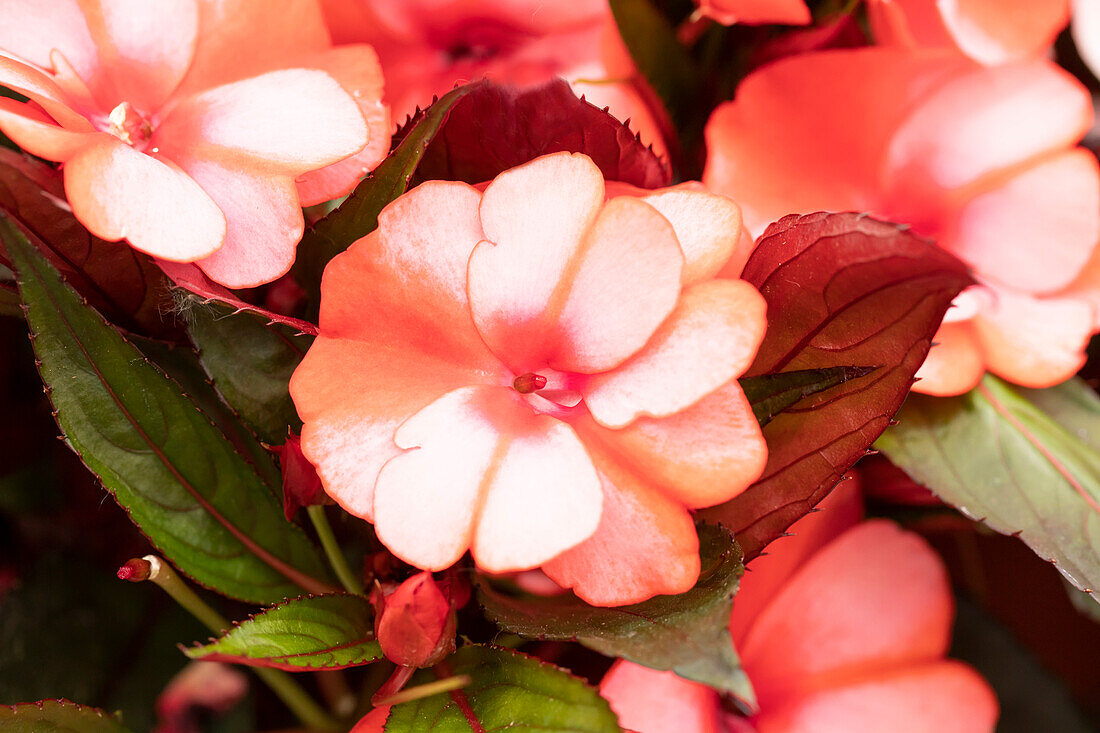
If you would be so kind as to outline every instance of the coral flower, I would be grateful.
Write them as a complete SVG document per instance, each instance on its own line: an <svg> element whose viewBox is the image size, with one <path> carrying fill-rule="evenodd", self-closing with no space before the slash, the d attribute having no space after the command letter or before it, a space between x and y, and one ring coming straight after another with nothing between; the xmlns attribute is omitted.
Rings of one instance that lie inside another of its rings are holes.
<svg viewBox="0 0 1100 733"><path fill-rule="evenodd" d="M332 49L316 0L282 2L277 13L260 0L165 0L161 2L101 0L97 2L0 0L0 84L30 98L26 103L0 98L0 129L26 151L63 164L65 192L74 214L94 235L107 240L127 239L134 248L171 262L196 262L211 278L231 287L253 286L277 278L289 269L303 229L302 207L347 193L364 173L383 158L388 147L388 114L381 102L381 76L376 56L368 46Z"/></svg>
<svg viewBox="0 0 1100 733"><path fill-rule="evenodd" d="M557 4L540 0L405 0L397 4L389 0L322 0L335 41L369 43L379 52L386 79L386 96L398 121L460 84L484 78L516 86L536 85L559 76L570 82L576 92L598 107L607 107L618 120L630 120L632 129L639 133L645 143L664 150L657 123L640 96L625 82L636 73L620 38L607 0L574 0Z"/></svg>
<svg viewBox="0 0 1100 733"><path fill-rule="evenodd" d="M812 19L810 11L803 0L695 0L702 14L726 25L739 24L771 24L808 25Z"/></svg>
<svg viewBox="0 0 1100 733"><path fill-rule="evenodd" d="M942 563L925 541L883 519L857 523L856 493L838 489L821 504L823 512L806 516L792 527L795 537L780 539L750 565L734 603L730 630L759 702L759 712L748 720L723 712L717 693L707 687L624 661L616 662L599 687L618 715L621 726L642 733L879 733L988 733L994 730L999 708L991 689L973 669L944 657L950 638L954 602Z"/></svg>
<svg viewBox="0 0 1100 733"><path fill-rule="evenodd" d="M752 286L738 279L714 278L735 254L741 217L735 204L690 184L654 192L606 186L601 173L587 156L559 152L502 173L481 190L459 182L428 181L386 207L376 230L330 263L323 277L319 335L291 380L291 392L303 422L302 445L331 496L346 510L373 523L379 539L399 558L424 570L442 570L470 551L479 568L495 573L537 568L593 604L616 605L689 589L699 576L698 542L689 509L721 503L744 489L763 470L767 447L736 378L748 368L765 330L764 300Z"/></svg>
<svg viewBox="0 0 1100 733"><path fill-rule="evenodd" d="M1028 387L1047 387L1069 378L1084 362L1084 346L1096 327L1097 243L1100 238L1100 175L1094 155L1073 145L1091 125L1092 107L1087 91L1066 73L1042 59L985 68L958 54L933 50L905 51L875 48L822 52L785 59L748 76L733 101L718 108L707 125L708 158L704 181L714 190L740 202L748 229L758 235L767 223L791 212L860 211L908 225L971 265L981 285L961 294L942 326L914 389L937 395L960 394L972 388L986 370Z"/></svg>
<svg viewBox="0 0 1100 733"><path fill-rule="evenodd" d="M907 47L947 48L959 51L984 64L997 64L1041 55L1048 49L1070 19L1070 0L924 0L870 0L867 9L877 43Z"/></svg>

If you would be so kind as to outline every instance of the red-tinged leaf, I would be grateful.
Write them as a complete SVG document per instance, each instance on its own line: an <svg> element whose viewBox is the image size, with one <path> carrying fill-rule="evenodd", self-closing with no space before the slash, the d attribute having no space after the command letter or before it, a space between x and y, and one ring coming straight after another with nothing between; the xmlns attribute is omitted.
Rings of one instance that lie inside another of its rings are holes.
<svg viewBox="0 0 1100 733"><path fill-rule="evenodd" d="M99 709L74 703L63 699L58 699L11 705L0 705L0 728L7 733L130 733L114 716Z"/></svg>
<svg viewBox="0 0 1100 733"><path fill-rule="evenodd" d="M548 733L612 733L620 731L615 715L593 687L562 669L519 653L480 645L468 645L431 670L421 670L412 679L411 686L425 685L451 675L469 677L469 683L463 688L395 705L391 708L384 727L385 733L480 733L508 730Z"/></svg>
<svg viewBox="0 0 1100 733"><path fill-rule="evenodd" d="M185 648L184 653L193 660L218 661L295 671L329 670L369 664L382 658L382 652L374 637L372 608L368 600L360 596L340 594L304 597L278 604L238 624L208 645Z"/></svg>
<svg viewBox="0 0 1100 733"><path fill-rule="evenodd" d="M741 495L723 505L702 511L700 516L732 529L748 560L822 500L889 424L907 394L947 308L955 296L973 282L965 266L953 256L902 228L853 213L835 214L790 215L770 226L758 242L741 277L758 287L768 303L769 329L748 376L841 366L880 366L876 371L806 397L768 423L763 430L769 446L769 461L761 478Z"/></svg>
<svg viewBox="0 0 1100 733"><path fill-rule="evenodd" d="M317 335L319 331L317 325L307 321L273 312L241 300L233 292L209 279L197 266L191 263L178 263L163 261L158 261L160 268L176 286L196 297L202 303L216 302L232 308L234 312L249 312L265 319L268 324L282 324L290 327L300 334Z"/></svg>
<svg viewBox="0 0 1100 733"><path fill-rule="evenodd" d="M487 81L478 82L451 110L440 130L428 145L413 179L413 184L426 180L458 180L473 184L491 180L502 172L545 154L564 151L587 154L609 179L649 189L671 184L670 173L665 163L624 124L607 112L577 97L567 82L557 79L536 87L520 88L500 85Z"/></svg>
<svg viewBox="0 0 1100 733"><path fill-rule="evenodd" d="M0 148L0 209L21 223L24 229L37 243L39 248L77 291L114 323L128 330L177 340L183 335L180 326L167 316L171 309L170 284L151 259L121 242L106 242L92 236L74 217L66 202L61 177L57 170L39 161L7 149ZM6 263L9 259L0 245L0 255Z"/></svg>
<svg viewBox="0 0 1100 733"><path fill-rule="evenodd" d="M148 361L137 348L81 299L7 216L0 211L0 235L13 261L42 378L66 441L161 553L197 582L235 598L255 602L276 602L303 589L321 593L333 588L322 579L329 574L321 554L300 529L283 518L280 504L254 466L239 453L218 427L176 383Z"/></svg>
<svg viewBox="0 0 1100 733"><path fill-rule="evenodd" d="M1100 603L1100 398L1086 382L1075 378L1050 389L1031 390L1015 387L987 373L975 389L958 397L938 398L914 394L899 414L897 423L876 444L896 464L966 516L978 520L997 532L1018 537L1042 558L1054 563L1066 579Z"/></svg>

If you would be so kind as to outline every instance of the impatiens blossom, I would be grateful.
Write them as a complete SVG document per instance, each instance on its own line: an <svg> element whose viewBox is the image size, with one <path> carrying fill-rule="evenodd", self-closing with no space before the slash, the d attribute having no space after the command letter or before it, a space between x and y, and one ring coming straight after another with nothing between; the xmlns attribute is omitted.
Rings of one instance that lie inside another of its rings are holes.
<svg viewBox="0 0 1100 733"><path fill-rule="evenodd" d="M812 19L810 11L803 0L696 0L702 14L726 25L739 24L772 24L805 25L810 23Z"/></svg>
<svg viewBox="0 0 1100 733"><path fill-rule="evenodd" d="M244 673L229 665L216 662L199 661L190 663L174 676L156 700L158 724L153 733L198 733L204 729L202 721L226 714L248 693L248 680Z"/></svg>
<svg viewBox="0 0 1100 733"><path fill-rule="evenodd" d="M749 566L734 602L730 633L758 698L759 712L747 719L725 711L715 691L667 672L660 672L619 660L599 685L625 728L642 733L935 733L991 733L997 720L998 706L991 689L973 669L944 657L950 638L954 602L942 562L922 539L883 519L859 523L854 493L839 489L822 504L823 512L806 516L792 527L795 537L780 539Z"/></svg>
<svg viewBox="0 0 1100 733"><path fill-rule="evenodd" d="M767 447L736 378L748 368L764 333L763 297L743 280L714 277L735 257L741 218L736 204L690 184L651 192L606 185L598 168L584 155L558 152L504 172L482 190L459 182L427 181L382 211L378 229L331 262L323 277L319 335L291 380L291 392L303 422L302 445L331 496L348 511L373 523L379 539L399 558L426 571L447 568L469 551L480 568L496 574L538 567L591 603L613 606L690 588L699 574L698 541L689 509L721 503L743 490L763 471Z"/></svg>
<svg viewBox="0 0 1100 733"><path fill-rule="evenodd" d="M1070 0L869 0L868 12L876 42L885 45L954 49L984 64L997 64L1041 55L1049 48L1070 18Z"/></svg>
<svg viewBox="0 0 1100 733"><path fill-rule="evenodd" d="M640 96L628 83L636 72L621 41L607 0L575 0L553 3L542 0L390 0L322 0L330 28L335 41L369 43L379 52L386 80L386 97L398 122L459 84L486 78L499 83L523 87L538 84L559 76L570 82L576 92L598 107L607 107L618 120L631 120L631 128L640 134L645 143L664 149L657 123Z"/></svg>
<svg viewBox="0 0 1100 733"><path fill-rule="evenodd" d="M161 2L48 0L0 0L0 84L29 98L26 103L0 98L0 129L26 151L63 164L65 193L75 216L95 235L106 240L126 239L134 248L170 262L196 262L211 278L231 287L252 286L273 280L288 271L304 227L301 207L347 194L361 176L381 160L388 148L388 114L381 102L381 76L376 56L367 45L332 49L317 0L280 1L278 11L258 0L165 0Z"/></svg>
<svg viewBox="0 0 1100 733"><path fill-rule="evenodd" d="M860 211L911 226L970 265L980 283L957 298L919 375L916 390L937 395L959 394L973 388L986 370L1027 387L1046 387L1068 379L1085 362L1084 347L1097 325L1097 243L1100 238L1100 175L1094 155L1074 145L1091 125L1092 107L1088 93L1077 81L1044 59L984 67L956 53L928 50L904 51L876 48L804 54L765 67L745 78L733 101L717 108L707 126L708 157L704 180L711 188L740 202L748 229L758 235L768 223L791 212Z"/></svg>

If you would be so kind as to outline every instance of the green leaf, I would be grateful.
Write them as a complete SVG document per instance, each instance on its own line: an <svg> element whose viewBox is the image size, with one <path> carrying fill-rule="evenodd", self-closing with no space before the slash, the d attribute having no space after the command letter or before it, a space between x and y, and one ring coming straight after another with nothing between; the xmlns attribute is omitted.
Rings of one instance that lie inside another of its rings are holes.
<svg viewBox="0 0 1100 733"><path fill-rule="evenodd" d="M893 462L966 515L979 520L1000 533L1017 535L1041 557L1053 562L1071 583L1098 598L1100 587L1100 398L1079 378L1047 390L1023 390L988 374L974 391L952 399L912 395L897 417L899 424L887 431L876 444Z"/></svg>
<svg viewBox="0 0 1100 733"><path fill-rule="evenodd" d="M319 292L321 272L331 259L348 248L353 242L373 231L377 226L377 217L384 207L406 191L428 145L435 136L453 106L476 86L466 84L451 91L415 117L405 126L408 131L395 149L355 190L340 206L307 231L299 247L294 269L295 277L307 290L316 303Z"/></svg>
<svg viewBox="0 0 1100 733"><path fill-rule="evenodd" d="M660 13L649 0L610 0L610 6L621 36L636 67L664 104L675 127L684 137L684 149L690 150L701 132L709 107L701 99L703 77L687 50L677 38L676 31L665 16Z"/></svg>
<svg viewBox="0 0 1100 733"><path fill-rule="evenodd" d="M187 396L95 311L86 305L6 216L0 215L0 233L14 264L41 373L57 413L57 419L68 443L161 552L195 581L241 600L262 603L300 594L299 586L316 593L331 587L315 578L328 576L323 557L298 528L284 520L281 505L252 468Z"/></svg>
<svg viewBox="0 0 1100 733"><path fill-rule="evenodd" d="M482 577L477 582L479 600L489 617L504 629L531 638L575 641L604 655L623 658L658 670L671 670L685 678L703 683L736 697L751 708L755 708L755 696L734 649L728 627L733 598L743 571L740 552L728 530L708 525L700 525L701 573L695 587L681 595L659 596L639 604L619 607L592 607L571 595L534 598L518 598L506 595L495 589Z"/></svg>
<svg viewBox="0 0 1100 733"><path fill-rule="evenodd" d="M300 432L301 424L288 390L290 377L312 342L313 338L285 325L274 323L269 325L258 315L246 312L235 313L228 307L211 303L193 308L189 315L188 332L200 355L203 367L224 399L256 432L260 439L269 444L280 445L286 440L288 427Z"/></svg>
<svg viewBox="0 0 1100 733"><path fill-rule="evenodd" d="M272 455L242 422L237 414L225 403L212 386L199 360L198 354L192 348L139 337L131 337L132 341L147 358L167 373L211 420L236 449L254 468L277 499L282 502L282 474Z"/></svg>
<svg viewBox="0 0 1100 733"><path fill-rule="evenodd" d="M764 426L776 416L806 397L831 388L849 380L865 376L875 371L878 367L841 366L829 368L792 371L741 378L740 384L760 425Z"/></svg>
<svg viewBox="0 0 1100 733"><path fill-rule="evenodd" d="M64 700L46 700L39 702L0 706L0 728L7 733L129 733L128 729L121 725L115 717L99 709L81 705Z"/></svg>
<svg viewBox="0 0 1100 733"><path fill-rule="evenodd" d="M289 671L305 671L321 669L340 669L372 663L384 656L374 637L373 610L368 600L361 596L333 594L331 595L303 597L277 605L245 621L234 624L234 628L212 643L183 650L187 656L196 660L231 662L253 666L272 667Z"/></svg>
<svg viewBox="0 0 1100 733"><path fill-rule="evenodd" d="M463 648L432 670L422 670L413 677L410 685L426 684L448 674L469 676L472 682L463 689L397 705L392 708L384 729L388 733L468 733L472 731L521 730L542 733L619 733L620 729L615 715L593 687L562 669L516 652L478 645L470 645Z"/></svg>

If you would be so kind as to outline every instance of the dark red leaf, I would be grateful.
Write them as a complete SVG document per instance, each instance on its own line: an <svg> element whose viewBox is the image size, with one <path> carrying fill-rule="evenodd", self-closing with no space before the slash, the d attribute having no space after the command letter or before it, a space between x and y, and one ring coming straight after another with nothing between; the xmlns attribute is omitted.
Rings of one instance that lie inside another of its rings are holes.
<svg viewBox="0 0 1100 733"><path fill-rule="evenodd" d="M218 302L233 308L235 312L250 312L265 318L268 324L279 323L292 327L302 334L315 335L319 333L317 326L311 322L267 310L259 306L243 301L227 288L211 280L194 263L180 263L160 261L160 267L173 284L195 295L202 302Z"/></svg>
<svg viewBox="0 0 1100 733"><path fill-rule="evenodd" d="M649 189L670 185L670 173L665 163L624 124L608 113L577 97L565 81L558 79L536 87L516 88L483 81L454 105L440 131L430 142L414 176L413 184L426 180L458 180L473 184L490 180L502 172L545 154L564 151L587 154L600 167L606 178ZM394 139L399 141L403 135L400 130Z"/></svg>
<svg viewBox="0 0 1100 733"><path fill-rule="evenodd" d="M701 512L702 517L730 528L749 559L820 502L889 424L907 394L947 308L957 293L974 283L965 266L953 256L902 228L853 213L835 214L790 215L771 225L760 239L741 276L758 287L768 303L768 332L748 375L855 365L882 367L871 373L809 396L774 418L763 430L769 446L769 460L761 479L731 502Z"/></svg>
<svg viewBox="0 0 1100 733"><path fill-rule="evenodd" d="M182 339L183 335L179 324L168 316L172 308L169 282L149 257L120 242L106 242L92 236L74 217L66 202L61 176L57 170L37 160L5 148L0 148L0 208L19 222L45 255L75 289L112 322L128 330L164 338ZM0 255L7 261L6 253L0 247Z"/></svg>

